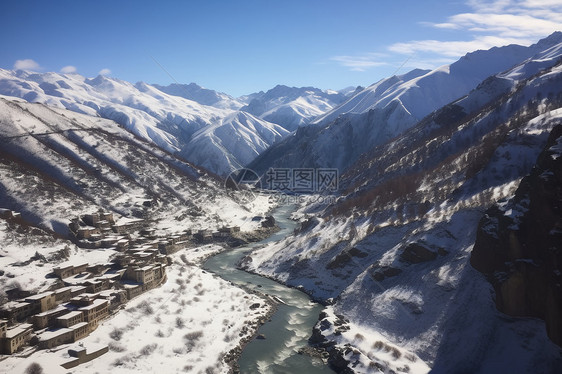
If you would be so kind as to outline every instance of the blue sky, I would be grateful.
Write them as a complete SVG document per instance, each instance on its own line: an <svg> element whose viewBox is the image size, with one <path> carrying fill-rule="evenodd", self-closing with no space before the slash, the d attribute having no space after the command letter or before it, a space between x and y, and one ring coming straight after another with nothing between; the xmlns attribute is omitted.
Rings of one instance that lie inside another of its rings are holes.
<svg viewBox="0 0 562 374"><path fill-rule="evenodd" d="M74 72L90 77L101 73L132 82L142 81L163 84L192 82L236 96L270 88L278 84L338 89L350 86L371 84L396 72L403 73L416 67L432 68L454 61L467 52L512 43L528 45L562 28L562 0L422 1L386 1L364 0L348 1L316 0L158 1L21 1L3 2L0 18L1 51L0 67L7 69L22 68L28 70Z"/></svg>

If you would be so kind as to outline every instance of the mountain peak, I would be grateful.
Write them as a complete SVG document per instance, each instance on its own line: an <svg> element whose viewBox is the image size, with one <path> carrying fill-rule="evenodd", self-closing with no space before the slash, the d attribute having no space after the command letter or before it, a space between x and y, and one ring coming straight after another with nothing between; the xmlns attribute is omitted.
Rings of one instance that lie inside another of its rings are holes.
<svg viewBox="0 0 562 374"><path fill-rule="evenodd" d="M543 49L546 48L562 43L562 32L560 31L556 31L554 32L548 36L538 41L538 42L534 45Z"/></svg>

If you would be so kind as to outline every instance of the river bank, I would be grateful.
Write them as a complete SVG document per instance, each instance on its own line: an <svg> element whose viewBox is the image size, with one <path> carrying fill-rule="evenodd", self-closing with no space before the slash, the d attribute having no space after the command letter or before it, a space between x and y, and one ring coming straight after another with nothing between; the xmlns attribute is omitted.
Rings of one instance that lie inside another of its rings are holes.
<svg viewBox="0 0 562 374"><path fill-rule="evenodd" d="M243 342L240 347L238 363L239 369L233 366L233 370L239 370L244 373L273 373L286 372L291 373L304 372L312 374L321 373L333 373L318 355L302 354L307 352L304 348L308 347L308 339L312 334L312 328L317 322L319 313L323 310L323 306L312 301L307 295L296 289L287 287L276 281L240 270L237 266L240 260L253 250L268 243L280 240L288 235L293 234L296 223L290 219L291 207L283 206L276 211L276 220L281 229L270 237L261 242L223 252L208 259L204 264L203 268L214 273L247 291L256 292L271 300L273 304L271 311L274 311L266 323L260 326L252 339ZM255 339L258 335L265 339Z"/></svg>

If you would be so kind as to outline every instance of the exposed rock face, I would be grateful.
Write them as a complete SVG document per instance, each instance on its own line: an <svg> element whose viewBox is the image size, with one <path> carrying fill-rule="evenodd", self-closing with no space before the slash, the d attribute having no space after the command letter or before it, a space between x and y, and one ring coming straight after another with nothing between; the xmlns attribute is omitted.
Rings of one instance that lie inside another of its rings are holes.
<svg viewBox="0 0 562 374"><path fill-rule="evenodd" d="M529 175L523 178L513 198L506 202L501 202L491 207L480 221L476 240L470 261L473 267L487 275L496 292L496 306L500 311L513 316L522 316L537 317L545 320L548 337L554 342L562 347L562 125L558 125L552 131L546 146L538 158L537 163Z"/></svg>
<svg viewBox="0 0 562 374"><path fill-rule="evenodd" d="M270 228L275 227L275 222L276 224L275 218L272 216L267 216L263 222L262 220L261 226L264 228Z"/></svg>
<svg viewBox="0 0 562 374"><path fill-rule="evenodd" d="M326 266L327 269L331 269L340 268L345 266L355 257L360 258L364 258L368 256L368 254L354 247L346 249L339 254L330 262Z"/></svg>
<svg viewBox="0 0 562 374"><path fill-rule="evenodd" d="M400 260L406 262L414 264L433 260L437 258L438 253L431 250L424 245L417 243L410 243L404 250L400 256Z"/></svg>

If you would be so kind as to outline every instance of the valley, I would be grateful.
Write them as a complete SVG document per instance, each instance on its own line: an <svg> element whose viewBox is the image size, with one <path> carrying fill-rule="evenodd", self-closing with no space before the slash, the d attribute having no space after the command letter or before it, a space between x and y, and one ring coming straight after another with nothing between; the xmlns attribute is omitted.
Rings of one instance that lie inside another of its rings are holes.
<svg viewBox="0 0 562 374"><path fill-rule="evenodd" d="M49 373L67 373L66 363L78 361L76 372L299 373L491 373L557 373L562 365L561 207L562 35L561 31L526 46L510 45L472 52L449 64L432 69L416 69L380 80L369 86L334 90L278 85L269 90L236 97L196 85L131 83L101 74L92 79L77 74L0 69L0 300L2 304L0 372L25 373L33 362ZM102 304L109 308L91 321L87 311L82 317L89 334L73 335L59 319L64 311L74 316Z"/></svg>

